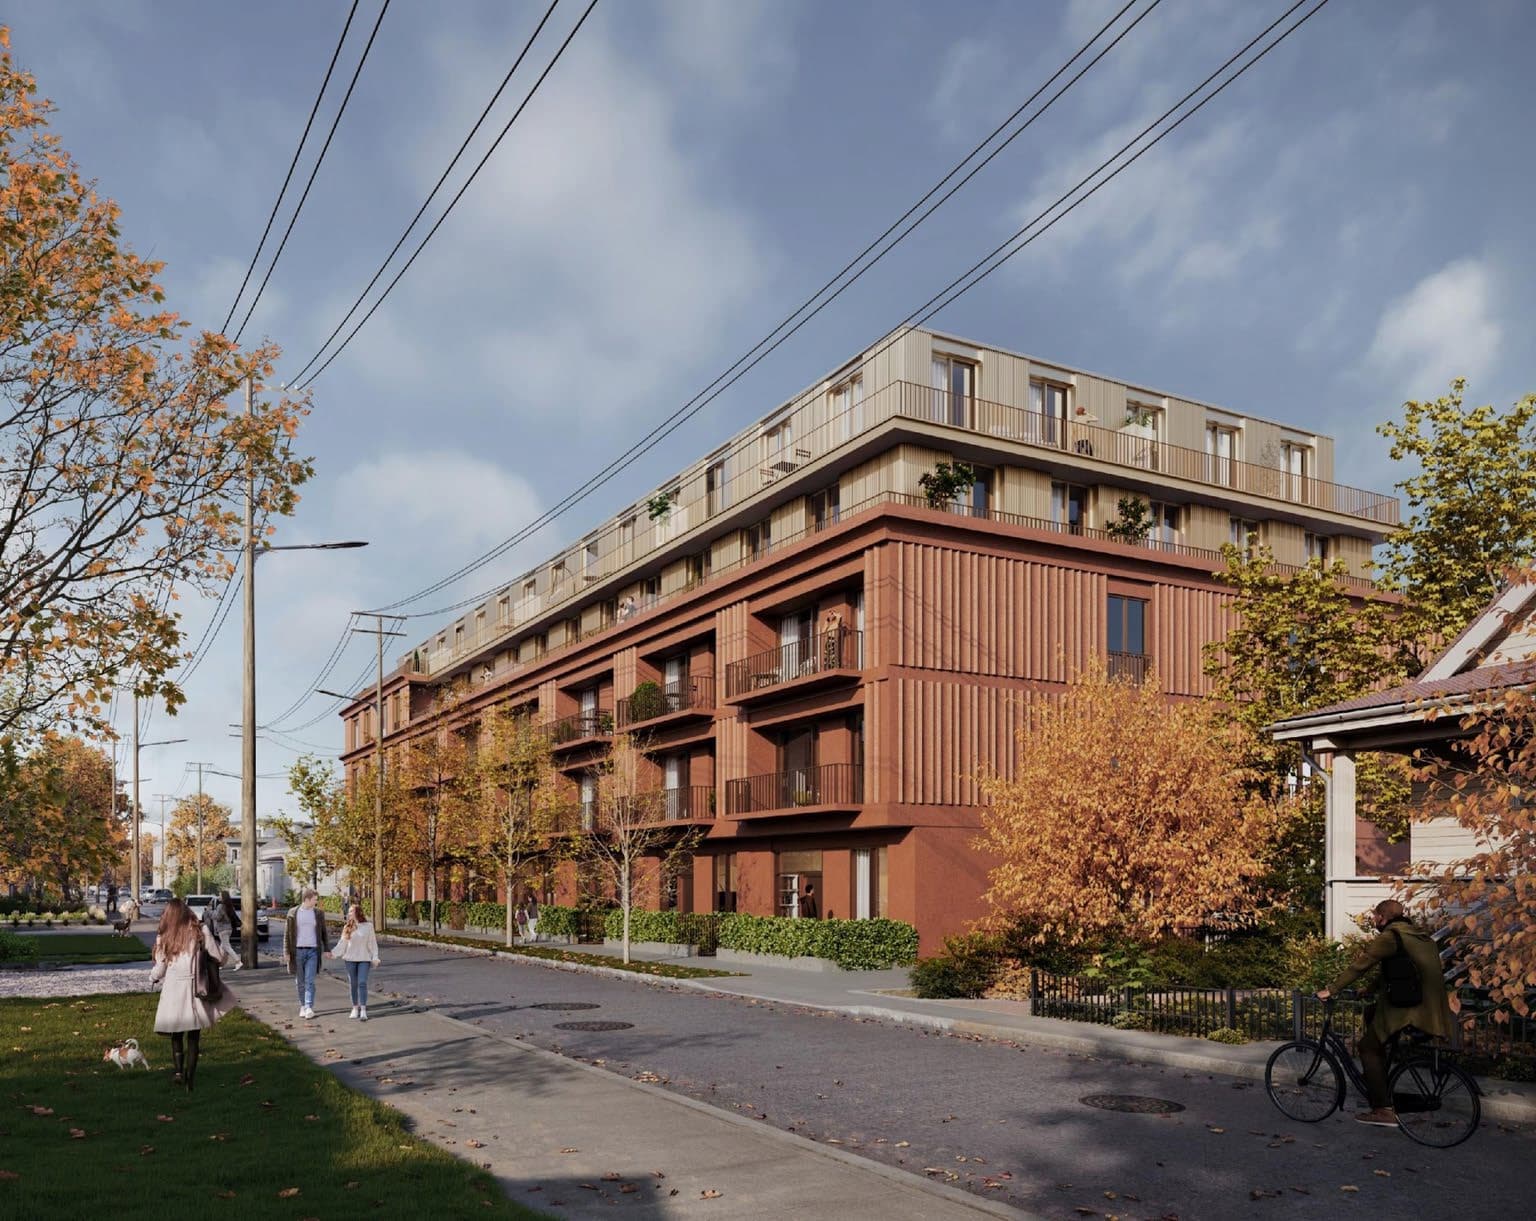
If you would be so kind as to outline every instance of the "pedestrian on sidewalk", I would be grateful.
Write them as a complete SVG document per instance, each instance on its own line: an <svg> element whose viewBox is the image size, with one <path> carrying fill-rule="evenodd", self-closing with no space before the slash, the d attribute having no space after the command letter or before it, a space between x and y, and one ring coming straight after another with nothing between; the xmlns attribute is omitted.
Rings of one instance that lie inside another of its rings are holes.
<svg viewBox="0 0 1536 1221"><path fill-rule="evenodd" d="M222 951L211 930L203 925L180 898L169 901L160 919L153 954L151 981L162 983L155 1021L155 1032L169 1035L171 1040L174 1083L192 1091L200 1052L200 1034L237 1006L233 990L221 984L219 994L208 1000L197 995L199 951L217 961Z"/></svg>
<svg viewBox="0 0 1536 1221"><path fill-rule="evenodd" d="M536 896L530 893L527 905L527 917L528 933L530 941L538 941L537 925L539 914L539 904Z"/></svg>
<svg viewBox="0 0 1536 1221"><path fill-rule="evenodd" d="M324 911L317 906L318 894L314 889L308 888L303 891L300 906L289 909L285 920L284 957L287 972L295 977L300 1007L299 1017L306 1020L314 1018L315 979L321 957L330 947Z"/></svg>
<svg viewBox="0 0 1536 1221"><path fill-rule="evenodd" d="M371 969L380 964L375 933L360 903L352 903L335 950L329 956L342 959L348 976L351 1005L349 1018L367 1021L367 986Z"/></svg>
<svg viewBox="0 0 1536 1221"><path fill-rule="evenodd" d="M209 908L206 919L220 944L222 952L221 965L231 971L238 971L243 964L232 948L232 937L240 927L239 918L234 909L234 904L227 890L220 890L218 900Z"/></svg>

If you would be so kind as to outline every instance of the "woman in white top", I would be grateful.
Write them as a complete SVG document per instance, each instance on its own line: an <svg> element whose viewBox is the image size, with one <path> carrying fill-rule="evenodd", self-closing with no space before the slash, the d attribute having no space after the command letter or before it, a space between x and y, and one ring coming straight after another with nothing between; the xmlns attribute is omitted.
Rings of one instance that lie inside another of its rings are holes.
<svg viewBox="0 0 1536 1221"><path fill-rule="evenodd" d="M380 963L374 930L360 903L353 903L350 908L340 939L329 957L343 959L348 976L352 1008L348 1017L366 1021L367 982L371 969Z"/></svg>

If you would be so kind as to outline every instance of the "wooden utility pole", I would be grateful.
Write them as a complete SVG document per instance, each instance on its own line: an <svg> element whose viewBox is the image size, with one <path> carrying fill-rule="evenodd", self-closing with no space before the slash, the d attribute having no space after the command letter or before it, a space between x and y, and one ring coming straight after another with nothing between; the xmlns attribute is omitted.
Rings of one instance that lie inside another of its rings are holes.
<svg viewBox="0 0 1536 1221"><path fill-rule="evenodd" d="M255 914L259 903L256 802L255 635L255 566L254 459L248 456L244 528L244 590L242 758L241 775L241 842L240 879L242 919L246 928L254 929ZM241 953L243 966L249 970L257 968L257 939L254 935L242 936ZM245 386L245 406L248 420L254 416L254 390L252 377L248 375Z"/></svg>
<svg viewBox="0 0 1536 1221"><path fill-rule="evenodd" d="M134 902L138 902L142 886L140 855L139 755L139 702L136 690L133 697L132 715L133 719L132 742L132 813L131 897Z"/></svg>
<svg viewBox="0 0 1536 1221"><path fill-rule="evenodd" d="M165 887L170 886L168 848L168 839L166 831L166 803L173 799L171 795L161 794L155 794L156 799L160 802L160 839L159 843L160 851L160 869L161 875L159 885Z"/></svg>

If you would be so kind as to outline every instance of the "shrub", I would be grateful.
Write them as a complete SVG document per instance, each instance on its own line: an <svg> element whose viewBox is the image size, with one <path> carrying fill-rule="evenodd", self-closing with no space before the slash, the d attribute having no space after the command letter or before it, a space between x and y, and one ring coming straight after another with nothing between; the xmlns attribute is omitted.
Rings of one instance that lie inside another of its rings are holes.
<svg viewBox="0 0 1536 1221"><path fill-rule="evenodd" d="M1115 1029L1137 1031L1146 1031L1152 1029L1153 1024L1149 1015L1143 1012L1135 1010L1122 1010L1115 1013L1109 1024Z"/></svg>
<svg viewBox="0 0 1536 1221"><path fill-rule="evenodd" d="M389 919L394 920L407 919L407 910L412 907L409 900L395 898L386 900L386 912ZM414 919L414 911L409 918Z"/></svg>
<svg viewBox="0 0 1536 1221"><path fill-rule="evenodd" d="M665 714L667 710L666 698L660 685L653 681L648 680L638 683L629 699L629 720L636 722L648 720Z"/></svg>
<svg viewBox="0 0 1536 1221"><path fill-rule="evenodd" d="M463 923L466 927L494 930L505 929L506 905L501 903L480 901L462 904Z"/></svg>
<svg viewBox="0 0 1536 1221"><path fill-rule="evenodd" d="M1223 1026L1209 1031L1205 1036L1207 1040L1228 1045L1240 1045L1245 1044L1249 1041L1246 1035L1237 1030Z"/></svg>
<svg viewBox="0 0 1536 1221"><path fill-rule="evenodd" d="M945 938L945 954L917 961L910 972L911 983L918 996L931 999L968 998L981 996L994 982L1003 966L999 939L989 935L972 933Z"/></svg>
<svg viewBox="0 0 1536 1221"><path fill-rule="evenodd" d="M38 952L36 940L0 931L0 962L18 963L36 961Z"/></svg>
<svg viewBox="0 0 1536 1221"><path fill-rule="evenodd" d="M327 895L319 897L318 906L327 913L339 915L343 913L343 895Z"/></svg>
<svg viewBox="0 0 1536 1221"><path fill-rule="evenodd" d="M545 903L539 907L538 930L540 935L561 936L577 936L579 929L579 916L576 908Z"/></svg>

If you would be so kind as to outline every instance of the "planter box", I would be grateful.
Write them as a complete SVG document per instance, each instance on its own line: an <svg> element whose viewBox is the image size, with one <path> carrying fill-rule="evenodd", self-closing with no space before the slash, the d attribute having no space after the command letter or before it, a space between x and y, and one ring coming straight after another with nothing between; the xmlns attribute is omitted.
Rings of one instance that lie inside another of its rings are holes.
<svg viewBox="0 0 1536 1221"><path fill-rule="evenodd" d="M802 956L793 957L733 950L722 947L716 951L716 958L721 964L755 965L818 972L843 972L842 968L831 960Z"/></svg>
<svg viewBox="0 0 1536 1221"><path fill-rule="evenodd" d="M698 956L698 947L694 945L647 941L632 940L630 944L632 951L639 951L674 958L689 958ZM622 953L623 944L622 939L605 939L603 945L605 949Z"/></svg>

